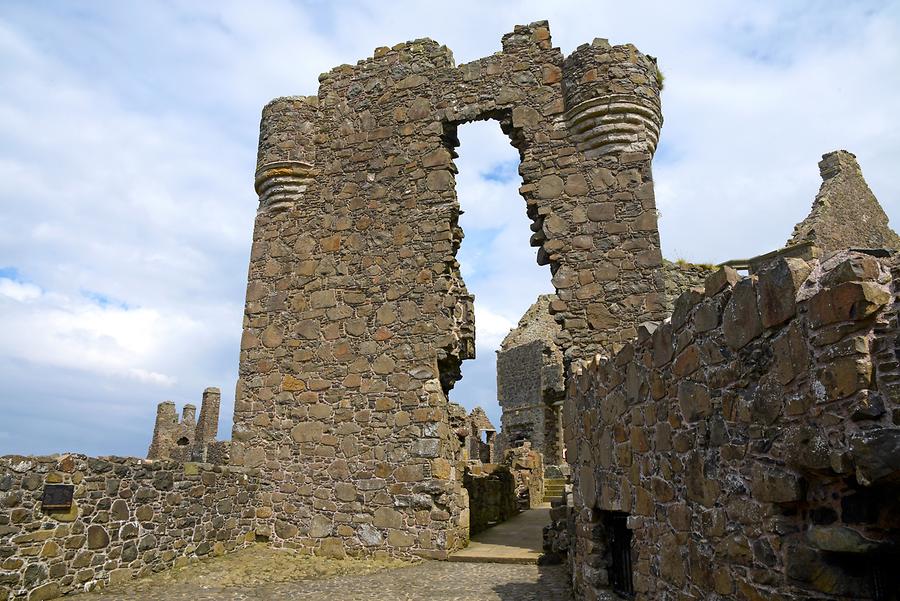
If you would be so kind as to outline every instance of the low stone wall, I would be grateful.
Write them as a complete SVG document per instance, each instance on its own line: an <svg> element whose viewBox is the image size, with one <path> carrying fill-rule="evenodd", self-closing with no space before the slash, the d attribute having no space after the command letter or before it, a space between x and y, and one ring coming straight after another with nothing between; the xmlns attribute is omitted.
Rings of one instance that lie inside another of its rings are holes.
<svg viewBox="0 0 900 601"><path fill-rule="evenodd" d="M504 454L504 464L508 466L513 475L515 484L515 495L520 511L539 506L543 502L544 486L543 455L532 449L530 443L526 442L523 446L507 449Z"/></svg>
<svg viewBox="0 0 900 601"><path fill-rule="evenodd" d="M575 542L570 550L576 593L579 599L616 598L609 589L631 586L622 580L622 540L632 563L626 567L636 600L685 599L787 600L813 598L820 600L894 598L899 585L896 552L900 531L900 373L897 312L898 273L895 259L877 260L865 254L844 253L817 264L782 258L755 276L741 279L726 267L707 278L704 288L688 290L677 299L670 323L641 326L638 339L610 358L598 357L575 372L566 398L566 440L574 478Z"/></svg>
<svg viewBox="0 0 900 601"><path fill-rule="evenodd" d="M0 456L0 600L25 599L31 601L52 598L75 591L89 590L187 563L193 559L234 550L255 540L258 531L265 537L270 530L271 511L263 501L271 496L263 493L257 470L188 463L158 462L116 457L90 458L78 454L49 457ZM71 511L43 511L41 501L46 484L71 484L75 488Z"/></svg>
<svg viewBox="0 0 900 601"><path fill-rule="evenodd" d="M550 523L544 527L542 533L544 554L542 558L542 563L555 564L567 562L568 553L574 527L574 517L568 493L564 493L562 503L553 505L550 511Z"/></svg>
<svg viewBox="0 0 900 601"><path fill-rule="evenodd" d="M675 301L683 291L696 287L702 287L704 281L718 268L708 265L691 263L681 260L671 261L664 258L661 273L663 274L665 289L666 306L671 313Z"/></svg>
<svg viewBox="0 0 900 601"><path fill-rule="evenodd" d="M469 535L474 535L498 523L505 521L518 513L515 490L515 483L514 476L506 466L473 462L466 467L463 480L464 485L469 497Z"/></svg>

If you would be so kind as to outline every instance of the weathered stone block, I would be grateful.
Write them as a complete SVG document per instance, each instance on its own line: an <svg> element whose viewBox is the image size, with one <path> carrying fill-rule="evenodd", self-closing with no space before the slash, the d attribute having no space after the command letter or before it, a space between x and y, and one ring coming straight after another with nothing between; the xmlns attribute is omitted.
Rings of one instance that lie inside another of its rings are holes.
<svg viewBox="0 0 900 601"><path fill-rule="evenodd" d="M727 288L732 287L741 279L737 271L727 266L723 266L705 279L704 284L704 289L706 297L712 297Z"/></svg>
<svg viewBox="0 0 900 601"><path fill-rule="evenodd" d="M855 321L865 319L873 314L890 301L891 297L890 293L880 286L871 282L848 282L820 291L808 301L808 312L810 324L815 327L846 321Z"/></svg>
<svg viewBox="0 0 900 601"><path fill-rule="evenodd" d="M750 485L753 497L759 501L773 503L788 503L800 500L802 490L799 476L783 468L757 463L753 466Z"/></svg>
<svg viewBox="0 0 900 601"><path fill-rule="evenodd" d="M810 266L802 259L792 258L780 258L769 265L760 272L757 289L758 297L758 303L763 327L768 328L781 324L795 315L796 311L796 297L801 285L805 281L811 270Z"/></svg>
<svg viewBox="0 0 900 601"><path fill-rule="evenodd" d="M738 282L733 289L732 296L725 308L723 319L723 331L727 344L734 349L740 349L762 333L763 328L757 304L757 296L755 290L755 283L753 278L745 278Z"/></svg>

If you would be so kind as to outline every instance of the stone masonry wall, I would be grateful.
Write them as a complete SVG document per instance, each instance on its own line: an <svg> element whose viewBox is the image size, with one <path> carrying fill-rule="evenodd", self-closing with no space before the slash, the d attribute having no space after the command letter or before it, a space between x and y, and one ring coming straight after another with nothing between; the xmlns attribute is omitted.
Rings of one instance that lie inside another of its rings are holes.
<svg viewBox="0 0 900 601"><path fill-rule="evenodd" d="M474 535L492 526L507 520L518 513L518 508L514 475L506 465L472 463L466 467L463 480L470 502L469 535Z"/></svg>
<svg viewBox="0 0 900 601"><path fill-rule="evenodd" d="M497 354L497 388L498 402L501 408L501 451L519 445L525 440L529 441L534 449L543 454L549 466L563 463L561 402L565 392L565 369L563 353L557 343L562 329L550 312L550 305L556 297L552 295L541 295L522 317L517 326L505 337Z"/></svg>
<svg viewBox="0 0 900 601"><path fill-rule="evenodd" d="M562 325L561 344L570 358L589 356L601 348L614 348L635 334L638 322L661 317L664 299L650 162L661 124L657 64L631 46L583 45L566 59L552 45L546 21L518 27L502 39L503 52L456 67L449 49L427 39L377 49L374 57L322 74L318 96L279 98L264 107L255 186L260 198L251 253L231 454L233 464L260 468L276 484L274 544L306 548L325 555L362 554L418 555L441 558L465 543L466 510L460 475L453 464L459 440L449 429L447 392L459 376L459 362L474 355L473 302L461 279L455 255L461 241L454 163L457 125L479 119L496 119L519 151L524 207L532 221L539 263L549 263L558 297L552 307Z"/></svg>
<svg viewBox="0 0 900 601"><path fill-rule="evenodd" d="M694 264L681 261L673 262L663 259L663 270L665 286L667 314L671 314L676 299L685 291L691 288L702 287L705 280L717 269L709 265Z"/></svg>
<svg viewBox="0 0 900 601"><path fill-rule="evenodd" d="M117 457L91 458L77 454L51 457L0 456L0 600L42 600L75 591L88 590L181 565L198 558L225 553L254 541L258 530L264 537L271 529L268 496L260 482L258 470L166 461L155 462ZM74 505L70 511L42 511L41 502L44 485L57 483L74 485Z"/></svg>
<svg viewBox="0 0 900 601"><path fill-rule="evenodd" d="M203 393L199 422L196 415L196 406L187 403L183 408L181 421L178 418L175 403L168 401L163 402L158 405L153 433L147 459L169 459L183 461L194 461L218 463L212 459L220 459L227 455L227 450L222 449L222 443L216 443L221 395L219 388L209 386Z"/></svg>
<svg viewBox="0 0 900 601"><path fill-rule="evenodd" d="M848 248L877 248L900 249L900 237L890 228L886 214L866 182L855 156L845 149L824 154L819 164L820 174L823 181L808 216L796 225L787 245L794 245L809 241L826 253Z"/></svg>
<svg viewBox="0 0 900 601"><path fill-rule="evenodd" d="M569 551L579 599L618 598L608 592L615 573L607 517L624 511L631 534L634 588L637 600L725 599L786 601L796 599L895 599L899 591L897 544L900 538L900 384L897 262L858 253L839 253L820 264L781 258L754 277L741 279L726 267L707 278L704 288L688 290L678 298L670 322L643 325L637 339L612 357L592 360L571 380L566 411L566 435L574 479L575 540Z"/></svg>

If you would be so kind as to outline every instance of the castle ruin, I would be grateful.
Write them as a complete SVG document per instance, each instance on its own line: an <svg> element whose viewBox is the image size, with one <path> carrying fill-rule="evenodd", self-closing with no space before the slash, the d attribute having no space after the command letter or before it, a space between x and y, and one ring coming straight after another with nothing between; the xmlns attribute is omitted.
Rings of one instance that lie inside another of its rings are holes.
<svg viewBox="0 0 900 601"><path fill-rule="evenodd" d="M542 495L537 477L502 473L467 465L490 423L451 404L447 396L475 348L473 305L455 257L462 238L455 188L456 129L467 121L495 119L519 152L522 195L539 264L549 265L556 294L542 300L500 351L504 431L515 432L516 403L544 409L529 422L548 462L561 461L563 444L572 470L573 495L555 509L552 531L568 564L578 599L896 600L900 445L896 238L848 152L825 155L823 187L812 212L784 250L745 261L746 278L730 267L702 271L664 265L660 252L651 165L662 122L657 62L631 45L585 44L566 57L552 45L547 22L536 22L503 36L502 52L456 67L449 49L427 39L377 49L373 57L322 74L318 96L277 98L263 109L255 183L259 198L250 261L231 442L215 443L219 391L208 388L198 424L189 405L179 423L174 404L161 404L148 460L80 457L0 457L0 599L41 599L118 582L260 542L330 557L417 557L443 559L467 544L470 531L517 510L514 499L490 493L491 504L471 497L510 483L528 490L528 504ZM536 476L542 469L541 455L524 446L507 450L512 465ZM533 323L545 324L552 337L526 335ZM674 300L666 282L691 283ZM863 228L844 213L865 215Z"/></svg>
<svg viewBox="0 0 900 601"><path fill-rule="evenodd" d="M534 450L541 453L546 464L556 466L564 464L562 421L562 406L565 390L565 371L563 354L556 342L562 330L549 311L554 295L542 295L527 311L518 324L504 339L497 354L497 388L498 402L501 408L501 447L505 449L518 446L528 440Z"/></svg>
<svg viewBox="0 0 900 601"><path fill-rule="evenodd" d="M147 458L152 460L167 459L183 461L194 461L221 464L227 463L227 450L230 445L216 442L220 409L221 395L219 388L209 387L203 392L199 422L196 417L196 406L187 403L183 408L181 421L178 418L175 404L169 400L158 404L156 419L152 439Z"/></svg>

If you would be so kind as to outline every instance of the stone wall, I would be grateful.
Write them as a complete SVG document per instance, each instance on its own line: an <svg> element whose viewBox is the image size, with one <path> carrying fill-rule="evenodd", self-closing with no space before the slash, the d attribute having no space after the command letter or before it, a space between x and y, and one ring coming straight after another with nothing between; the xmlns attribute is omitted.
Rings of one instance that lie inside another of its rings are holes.
<svg viewBox="0 0 900 601"><path fill-rule="evenodd" d="M260 482L258 470L166 461L157 462L115 457L91 458L80 455L44 457L0 456L0 599L39 600L119 582L241 547L270 532L271 497ZM40 502L46 484L72 484L75 502L70 510L44 510Z"/></svg>
<svg viewBox="0 0 900 601"><path fill-rule="evenodd" d="M448 426L448 391L459 376L459 362L474 355L473 302L461 279L455 255L461 241L454 163L457 125L480 119L496 119L520 153L523 208L532 220L539 263L550 265L557 296L551 307L562 325L561 345L570 358L590 356L598 349L617 346L634 335L638 322L660 317L665 305L650 162L662 123L656 62L629 45L612 47L600 39L565 58L552 45L546 21L518 27L502 39L503 52L456 67L449 49L427 39L377 49L374 57L321 74L318 96L274 99L263 111L256 178L260 201L251 253L231 454L232 463L259 468L279 486L273 509L280 520L273 543L303 547L327 555L388 553L442 558L465 542L465 498L455 463L459 442ZM389 511L392 520L374 520Z"/></svg>
<svg viewBox="0 0 900 601"><path fill-rule="evenodd" d="M517 514L519 510L516 497L515 479L509 468L503 465L472 463L466 467L463 482L469 498L469 534L474 535Z"/></svg>
<svg viewBox="0 0 900 601"><path fill-rule="evenodd" d="M514 476L515 488L515 498L521 510L538 507L543 501L544 487L544 470L543 457L539 452L532 450L529 443L525 443L523 446L507 449L503 457L504 464L508 466Z"/></svg>
<svg viewBox="0 0 900 601"><path fill-rule="evenodd" d="M564 462L563 453L561 404L565 391L565 371L563 351L557 344L562 329L550 312L551 302L557 297L543 294L525 313L516 327L505 337L497 354L497 386L498 402L501 408L501 452L529 441L533 449L543 454L547 464L556 465Z"/></svg>
<svg viewBox="0 0 900 601"><path fill-rule="evenodd" d="M637 340L612 357L593 360L571 379L566 410L566 435L574 479L575 540L569 551L578 598L616 598L608 591L618 571L612 552L615 518L624 519L631 542L633 585L637 600L714 599L766 600L821 599L894 599L899 592L897 545L900 535L900 369L898 358L897 294L900 281L896 260L843 252L819 264L781 258L752 278L741 279L726 267L710 276L702 289L687 290L678 299L670 322L642 326Z"/></svg>
<svg viewBox="0 0 900 601"><path fill-rule="evenodd" d="M706 278L710 276L717 268L711 265L695 264L679 260L674 262L664 259L663 266L667 312L671 314L675 301L681 293L691 288L702 287Z"/></svg>
<svg viewBox="0 0 900 601"><path fill-rule="evenodd" d="M823 181L808 216L795 226L792 236L787 242L788 246L804 243L812 243L825 253L850 248L883 248L900 249L900 237L888 226L888 217L865 181L855 155L843 149L825 154L819 164L820 175Z"/></svg>

